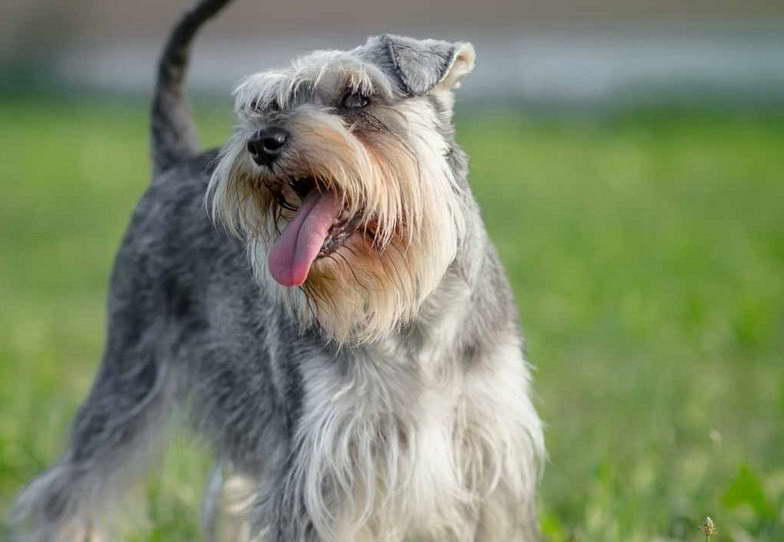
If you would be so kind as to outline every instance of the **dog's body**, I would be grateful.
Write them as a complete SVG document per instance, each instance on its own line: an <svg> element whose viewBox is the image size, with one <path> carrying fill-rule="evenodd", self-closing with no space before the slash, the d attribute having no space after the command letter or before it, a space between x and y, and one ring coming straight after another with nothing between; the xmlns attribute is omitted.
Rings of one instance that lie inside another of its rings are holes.
<svg viewBox="0 0 784 542"><path fill-rule="evenodd" d="M28 486L16 506L19 541L105 540L121 495L149 458L172 408L186 405L194 428L212 443L218 463L205 502L207 538L275 542L529 541L535 539L534 493L543 448L541 426L528 396L528 378L512 295L467 185L467 162L451 134L451 89L473 65L471 46L384 36L347 53L317 53L284 72L252 77L237 93L241 126L222 152L196 153L191 122L179 94L188 44L197 27L227 1L207 0L187 14L170 41L162 62L153 122L154 181L136 209L115 265L109 303L109 333L102 368L76 420L70 448L59 463ZM271 124L285 128L281 151L252 143ZM240 234L239 238L216 228L203 207L206 192L216 218ZM350 89L338 107L329 103L329 93Z"/></svg>

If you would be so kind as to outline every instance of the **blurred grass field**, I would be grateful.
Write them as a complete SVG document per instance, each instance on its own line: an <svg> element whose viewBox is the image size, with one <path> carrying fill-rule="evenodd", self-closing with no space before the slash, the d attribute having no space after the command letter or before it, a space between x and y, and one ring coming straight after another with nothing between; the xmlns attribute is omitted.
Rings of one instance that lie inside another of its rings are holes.
<svg viewBox="0 0 784 542"><path fill-rule="evenodd" d="M469 111L459 118L460 141L471 155L473 186L517 292L536 378L537 404L546 422L550 459L542 485L542 526L549 540L579 542L705 540L698 528L703 516L714 518L722 541L784 541L784 118L666 111L628 113L600 118L528 118L507 110L481 113ZM4 511L17 488L57 456L75 408L88 389L100 353L104 331L104 298L112 259L132 207L148 182L146 104L18 99L0 103L3 195L0 199L0 508ZM173 542L197 540L197 512L207 459L179 439L148 492L147 514L151 520L133 539ZM204 141L216 145L227 135L231 121L227 108L209 103L198 108Z"/></svg>

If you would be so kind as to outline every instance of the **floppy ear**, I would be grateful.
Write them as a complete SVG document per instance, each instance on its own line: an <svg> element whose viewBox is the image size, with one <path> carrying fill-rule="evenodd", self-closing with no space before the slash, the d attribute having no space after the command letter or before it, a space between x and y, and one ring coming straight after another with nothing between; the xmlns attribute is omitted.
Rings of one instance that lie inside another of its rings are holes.
<svg viewBox="0 0 784 542"><path fill-rule="evenodd" d="M424 95L436 87L448 89L456 88L462 78L474 69L475 51L471 43L445 41L429 39L421 40L396 35L382 35L369 39L365 47L371 55L371 59L391 73L399 82L402 90L409 95L416 96Z"/></svg>

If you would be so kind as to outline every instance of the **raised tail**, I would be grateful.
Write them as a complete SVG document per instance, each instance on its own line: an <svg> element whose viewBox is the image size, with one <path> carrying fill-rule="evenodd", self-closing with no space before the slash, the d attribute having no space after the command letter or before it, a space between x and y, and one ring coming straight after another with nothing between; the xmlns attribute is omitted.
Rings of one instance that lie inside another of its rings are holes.
<svg viewBox="0 0 784 542"><path fill-rule="evenodd" d="M191 44L198 29L232 0L201 0L185 12L175 26L164 48L159 61L156 88L152 106L151 127L151 146L153 169L155 175L199 152L199 147L196 128L190 109L185 99L183 85L188 65Z"/></svg>

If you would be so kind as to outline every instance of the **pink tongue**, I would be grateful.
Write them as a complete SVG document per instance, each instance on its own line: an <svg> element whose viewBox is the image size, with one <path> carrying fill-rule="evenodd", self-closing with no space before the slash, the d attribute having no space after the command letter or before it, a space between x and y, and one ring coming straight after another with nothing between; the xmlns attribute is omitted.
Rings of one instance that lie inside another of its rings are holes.
<svg viewBox="0 0 784 542"><path fill-rule="evenodd" d="M296 215L288 224L272 248L268 256L268 265L274 279L282 285L288 287L299 286L305 282L312 264L319 252L338 213L339 206L333 194L326 192L321 193L313 189L307 196L298 210Z"/></svg>

